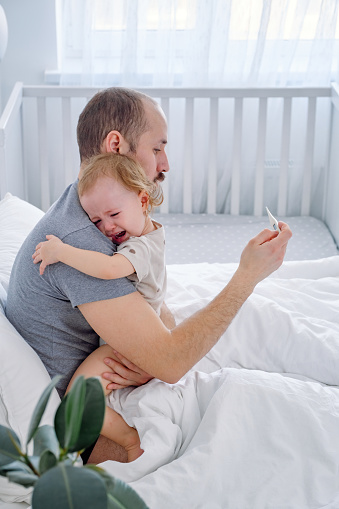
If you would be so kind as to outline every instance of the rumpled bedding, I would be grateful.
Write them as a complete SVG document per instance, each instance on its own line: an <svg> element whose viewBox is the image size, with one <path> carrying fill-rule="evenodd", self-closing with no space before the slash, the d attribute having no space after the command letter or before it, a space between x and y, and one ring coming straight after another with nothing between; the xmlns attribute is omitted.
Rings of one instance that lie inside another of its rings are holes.
<svg viewBox="0 0 339 509"><path fill-rule="evenodd" d="M276 273L260 283L214 348L178 384L170 385L155 379L142 387L116 391L109 397L109 404L122 415L129 424L138 429L144 454L131 464L124 464L108 461L102 464L108 472L130 483L152 509L182 508L235 509L287 509L339 508L339 256L314 261L286 262ZM179 322L209 302L231 277L237 264L169 265L167 303Z"/></svg>

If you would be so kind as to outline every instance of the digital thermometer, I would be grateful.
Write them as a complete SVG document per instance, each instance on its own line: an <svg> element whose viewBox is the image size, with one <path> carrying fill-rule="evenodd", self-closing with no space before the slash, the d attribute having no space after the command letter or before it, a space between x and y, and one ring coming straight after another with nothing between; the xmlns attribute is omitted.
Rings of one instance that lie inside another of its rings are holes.
<svg viewBox="0 0 339 509"><path fill-rule="evenodd" d="M266 209L268 216L270 224L273 229L279 233L280 233L280 228L279 230L278 222L270 212L268 208L266 206Z"/></svg>

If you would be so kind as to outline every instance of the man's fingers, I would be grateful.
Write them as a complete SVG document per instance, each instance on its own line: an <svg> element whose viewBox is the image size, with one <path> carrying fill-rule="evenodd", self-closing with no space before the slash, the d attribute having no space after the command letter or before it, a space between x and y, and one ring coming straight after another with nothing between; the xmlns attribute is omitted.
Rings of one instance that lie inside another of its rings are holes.
<svg viewBox="0 0 339 509"><path fill-rule="evenodd" d="M122 364L128 368L130 370L142 374L140 373L144 373L141 369L126 358L123 356L118 352L114 350L114 353L121 363ZM106 358L105 361L106 363Z"/></svg>
<svg viewBox="0 0 339 509"><path fill-rule="evenodd" d="M123 356L118 352L114 350L114 355L119 359L120 363L113 359L108 357L104 359L104 362L108 365L112 366L114 362L118 362L116 363L121 366L125 366L129 371L135 373L142 378L147 378L148 380L152 378L149 374Z"/></svg>
<svg viewBox="0 0 339 509"><path fill-rule="evenodd" d="M278 236L278 232L266 228L263 230L252 239L252 242L258 244L256 245L261 245L273 239Z"/></svg>
<svg viewBox="0 0 339 509"><path fill-rule="evenodd" d="M275 239L276 243L287 244L292 235L292 233L289 227L286 223L280 221L278 224L281 231L279 232L266 228L263 230L256 236L252 240L252 242L261 245L267 242Z"/></svg>
<svg viewBox="0 0 339 509"><path fill-rule="evenodd" d="M132 386L130 385L135 385L136 382L133 380L127 379L121 376L117 373L103 373L101 377L107 380L112 384L117 384L123 387Z"/></svg>
<svg viewBox="0 0 339 509"><path fill-rule="evenodd" d="M116 383L111 383L107 385L106 388L109 391L117 390L119 389L123 389L127 387L125 385L121 385Z"/></svg>
<svg viewBox="0 0 339 509"><path fill-rule="evenodd" d="M105 362L112 370L112 372L116 374L121 376L122 378L131 380L135 382L138 378L139 373L132 371L127 368L122 364L117 361L110 359L109 362Z"/></svg>
<svg viewBox="0 0 339 509"><path fill-rule="evenodd" d="M281 221L279 221L278 225L281 231L280 234L282 234L280 238L285 240L283 241L287 244L290 239L292 236L292 232L289 226L285 223Z"/></svg>
<svg viewBox="0 0 339 509"><path fill-rule="evenodd" d="M103 373L102 377L106 379L116 383L120 383L126 386L131 385L142 385L147 382L153 377L143 372L140 373L134 370L130 370L123 365L110 358L104 361L109 367L113 371L109 372ZM119 377L119 379L116 378Z"/></svg>

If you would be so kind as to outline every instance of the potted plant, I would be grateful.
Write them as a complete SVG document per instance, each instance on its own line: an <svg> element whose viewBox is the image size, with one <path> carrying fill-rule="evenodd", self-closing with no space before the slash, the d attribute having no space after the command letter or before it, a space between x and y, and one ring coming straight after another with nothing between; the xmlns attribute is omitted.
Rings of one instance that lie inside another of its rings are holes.
<svg viewBox="0 0 339 509"><path fill-rule="evenodd" d="M71 389L61 402L55 414L54 425L39 425L52 391L60 377L55 377L42 394L31 418L26 444L23 449L15 431L0 424L0 475L7 476L9 480L27 487L33 486L32 509L82 509L86 508L107 509L147 509L146 505L135 491L123 481L112 477L105 471L95 465L83 465L80 456L81 452L92 444L99 435L102 427L105 409L105 400L100 381L95 378L86 379L81 376L76 379ZM30 441L33 441L33 451L31 455L27 452Z"/></svg>

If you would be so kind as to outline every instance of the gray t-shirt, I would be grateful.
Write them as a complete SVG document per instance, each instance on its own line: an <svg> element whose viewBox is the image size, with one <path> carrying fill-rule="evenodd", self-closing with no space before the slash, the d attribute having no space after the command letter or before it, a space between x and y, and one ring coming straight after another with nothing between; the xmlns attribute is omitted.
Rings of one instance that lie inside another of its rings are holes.
<svg viewBox="0 0 339 509"><path fill-rule="evenodd" d="M33 264L32 256L38 243L46 239L46 234L54 234L66 243L79 248L101 252L110 255L115 251L115 245L96 228L81 207L77 192L77 181L65 190L63 194L39 222L24 242L16 258L11 275L5 314L18 331L37 353L46 367L51 377L57 374L64 375L57 388L60 394L64 393L71 377L76 369L87 356L98 347L99 339L76 306L86 303L123 296L135 291L133 284L126 278L111 280L105 280L94 278L61 263L57 263L47 267L43 276L39 275L39 264Z"/></svg>

